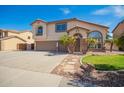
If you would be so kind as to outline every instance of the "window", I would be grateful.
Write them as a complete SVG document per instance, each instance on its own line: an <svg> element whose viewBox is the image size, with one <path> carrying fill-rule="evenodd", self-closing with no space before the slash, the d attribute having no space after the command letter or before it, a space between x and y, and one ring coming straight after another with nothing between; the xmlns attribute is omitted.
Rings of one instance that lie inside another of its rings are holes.
<svg viewBox="0 0 124 93"><path fill-rule="evenodd" d="M102 34L100 32L96 31L92 32L90 32L88 36L88 38L91 38L96 39L96 44L89 44L89 47L92 48L97 48L97 49L102 47Z"/></svg>
<svg viewBox="0 0 124 93"><path fill-rule="evenodd" d="M28 36L28 40L29 39L32 37Z"/></svg>
<svg viewBox="0 0 124 93"><path fill-rule="evenodd" d="M64 24L56 24L56 32L63 32L67 30L67 23L62 23Z"/></svg>
<svg viewBox="0 0 124 93"><path fill-rule="evenodd" d="M38 27L37 34L38 35L43 35L43 27Z"/></svg>

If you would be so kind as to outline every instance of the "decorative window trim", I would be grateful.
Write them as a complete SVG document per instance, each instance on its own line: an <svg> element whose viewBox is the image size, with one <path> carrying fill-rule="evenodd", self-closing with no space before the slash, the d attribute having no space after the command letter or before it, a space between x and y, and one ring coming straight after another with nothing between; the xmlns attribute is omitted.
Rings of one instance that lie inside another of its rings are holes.
<svg viewBox="0 0 124 93"><path fill-rule="evenodd" d="M39 26L37 30L37 31L36 35L39 36L43 35L43 27L41 26ZM42 33L40 33L38 32L39 28L42 28Z"/></svg>

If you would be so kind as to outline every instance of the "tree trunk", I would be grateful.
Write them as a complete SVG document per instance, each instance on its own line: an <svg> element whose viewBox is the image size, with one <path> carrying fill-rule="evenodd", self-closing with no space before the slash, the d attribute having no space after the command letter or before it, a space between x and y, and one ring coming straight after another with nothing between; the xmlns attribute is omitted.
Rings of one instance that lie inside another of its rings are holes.
<svg viewBox="0 0 124 93"><path fill-rule="evenodd" d="M72 45L68 45L67 48L69 53L72 54L74 51L74 46Z"/></svg>
<svg viewBox="0 0 124 93"><path fill-rule="evenodd" d="M112 52L113 46L113 41L110 46L110 52Z"/></svg>
<svg viewBox="0 0 124 93"><path fill-rule="evenodd" d="M69 54L72 54L72 51L70 46L67 46L67 51L68 49Z"/></svg>

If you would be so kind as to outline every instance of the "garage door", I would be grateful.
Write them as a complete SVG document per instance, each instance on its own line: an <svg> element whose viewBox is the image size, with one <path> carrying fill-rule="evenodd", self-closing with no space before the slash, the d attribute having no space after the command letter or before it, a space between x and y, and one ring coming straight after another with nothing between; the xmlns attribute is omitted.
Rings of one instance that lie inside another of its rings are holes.
<svg viewBox="0 0 124 93"><path fill-rule="evenodd" d="M55 51L56 49L56 45L57 41L37 41L36 44L36 50L40 50L51 51Z"/></svg>
<svg viewBox="0 0 124 93"><path fill-rule="evenodd" d="M25 44L17 44L17 49L20 50L26 50L27 48L26 49L27 45Z"/></svg>

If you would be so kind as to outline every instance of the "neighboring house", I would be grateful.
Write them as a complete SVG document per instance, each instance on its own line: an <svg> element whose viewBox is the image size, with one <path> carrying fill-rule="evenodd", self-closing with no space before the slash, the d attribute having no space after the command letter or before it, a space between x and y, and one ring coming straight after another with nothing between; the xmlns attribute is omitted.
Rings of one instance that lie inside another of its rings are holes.
<svg viewBox="0 0 124 93"><path fill-rule="evenodd" d="M44 21L39 19L35 20L31 25L32 25L32 29L35 41L35 50L42 50L55 51L56 49L62 51L60 47L61 47L60 42L59 44L60 37L67 34L68 35L77 37L76 44L76 46L75 51L80 52L78 51L82 51L82 49L86 50L88 46L86 42L85 41L88 37L97 39L97 43L95 47L95 49L102 50L104 46L104 42L106 38L106 36L108 32L108 27L101 25L84 21L74 18L70 19L62 20L57 21L47 22Z"/></svg>
<svg viewBox="0 0 124 93"><path fill-rule="evenodd" d="M33 35L31 31L25 31L21 32L17 31L9 30L0 29L0 49L1 51L8 50L29 50L33 49L34 42Z"/></svg>
<svg viewBox="0 0 124 93"><path fill-rule="evenodd" d="M118 38L124 35L124 20L119 23L117 25L112 32L113 34L113 38ZM119 49L114 43L113 50L119 50Z"/></svg>
<svg viewBox="0 0 124 93"><path fill-rule="evenodd" d="M124 36L124 20L119 23L117 25L112 32L113 34L114 39L115 38L118 38L122 36L123 34Z"/></svg>

